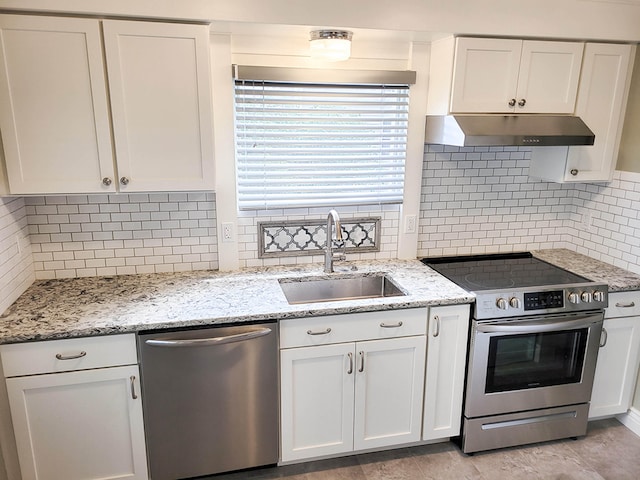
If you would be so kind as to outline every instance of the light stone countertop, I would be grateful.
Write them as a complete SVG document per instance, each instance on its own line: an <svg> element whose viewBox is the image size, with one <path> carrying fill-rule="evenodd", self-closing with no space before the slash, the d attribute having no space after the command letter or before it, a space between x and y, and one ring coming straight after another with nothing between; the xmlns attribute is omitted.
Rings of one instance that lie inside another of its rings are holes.
<svg viewBox="0 0 640 480"><path fill-rule="evenodd" d="M289 305L278 283L278 278L325 277L320 264L282 267L272 267L231 272L201 271L167 274L131 275L36 281L25 293L0 316L0 343L8 343L143 331L155 329L212 325L224 323L254 321L441 305L471 303L475 297L416 260L374 261L340 262L331 276L384 272L389 274L406 296Z"/></svg>
<svg viewBox="0 0 640 480"><path fill-rule="evenodd" d="M133 332L167 328L201 326L229 323L420 307L472 303L475 297L417 260L340 262L332 276L387 272L407 296L288 305L278 283L279 278L297 278L326 277L320 264L273 267L229 272L201 271L167 274L130 275L37 281L0 316L0 343L8 343ZM610 292L640 290L640 276L622 269L565 249L532 251L534 256L591 280L608 282Z"/></svg>
<svg viewBox="0 0 640 480"><path fill-rule="evenodd" d="M533 256L552 264L593 281L598 281L608 283L610 292L631 291L640 290L640 276L634 273L598 260L592 259L587 256L577 253L567 249L553 249L549 250L542 250L532 251Z"/></svg>

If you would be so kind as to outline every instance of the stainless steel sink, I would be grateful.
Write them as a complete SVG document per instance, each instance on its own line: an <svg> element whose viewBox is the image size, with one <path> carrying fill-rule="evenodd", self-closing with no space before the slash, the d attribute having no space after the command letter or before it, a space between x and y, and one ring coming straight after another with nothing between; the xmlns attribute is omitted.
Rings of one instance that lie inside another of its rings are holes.
<svg viewBox="0 0 640 480"><path fill-rule="evenodd" d="M280 279L279 284L289 304L298 304L322 302L398 296L406 295L386 274L368 274L344 277L324 278L302 278Z"/></svg>

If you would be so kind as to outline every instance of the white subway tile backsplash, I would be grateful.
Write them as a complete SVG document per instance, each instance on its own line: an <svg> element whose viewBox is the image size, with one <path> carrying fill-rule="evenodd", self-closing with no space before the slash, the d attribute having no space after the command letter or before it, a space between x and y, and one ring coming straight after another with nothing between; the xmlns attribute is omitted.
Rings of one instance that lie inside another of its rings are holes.
<svg viewBox="0 0 640 480"><path fill-rule="evenodd" d="M107 195L81 195L25 198L27 219L34 256L35 278L61 278L81 276L166 272L218 268L214 194L209 192Z"/></svg>

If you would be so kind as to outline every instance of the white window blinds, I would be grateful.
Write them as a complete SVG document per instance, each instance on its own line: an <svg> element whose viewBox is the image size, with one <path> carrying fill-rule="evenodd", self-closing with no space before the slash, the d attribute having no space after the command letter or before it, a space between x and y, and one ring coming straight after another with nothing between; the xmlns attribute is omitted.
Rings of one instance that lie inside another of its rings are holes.
<svg viewBox="0 0 640 480"><path fill-rule="evenodd" d="M408 86L363 86L323 84L318 85L237 80L235 89L236 143L238 200L240 210L300 207L402 203L408 119Z"/></svg>

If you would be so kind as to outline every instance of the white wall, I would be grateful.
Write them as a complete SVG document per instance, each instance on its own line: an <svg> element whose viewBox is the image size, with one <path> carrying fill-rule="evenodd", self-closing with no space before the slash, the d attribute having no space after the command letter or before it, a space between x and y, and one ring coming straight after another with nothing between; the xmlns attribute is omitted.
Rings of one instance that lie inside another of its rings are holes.
<svg viewBox="0 0 640 480"><path fill-rule="evenodd" d="M565 38L639 41L640 37L640 2L636 0L437 0L398 0L394 1L350 0L325 0L318 2L299 0L180 0L0 0L0 8L62 12L90 13L215 21L221 23L244 22L325 27L341 27L421 32L436 32L515 36L519 37L538 36Z"/></svg>

